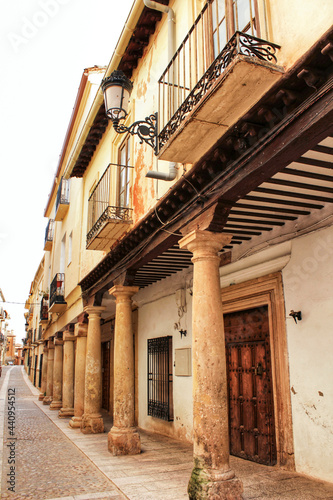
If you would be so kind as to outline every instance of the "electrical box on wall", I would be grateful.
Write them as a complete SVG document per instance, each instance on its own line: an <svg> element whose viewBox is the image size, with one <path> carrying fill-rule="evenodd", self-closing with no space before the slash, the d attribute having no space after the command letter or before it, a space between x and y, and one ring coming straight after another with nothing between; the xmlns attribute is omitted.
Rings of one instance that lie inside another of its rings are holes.
<svg viewBox="0 0 333 500"><path fill-rule="evenodd" d="M178 376L191 376L192 374L192 367L191 348L178 348L180 349L175 349L175 375Z"/></svg>

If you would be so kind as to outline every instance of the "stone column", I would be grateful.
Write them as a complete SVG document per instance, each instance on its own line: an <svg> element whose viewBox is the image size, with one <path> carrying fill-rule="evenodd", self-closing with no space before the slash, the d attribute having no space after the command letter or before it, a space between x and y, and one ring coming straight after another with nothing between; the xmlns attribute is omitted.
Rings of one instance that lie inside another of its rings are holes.
<svg viewBox="0 0 333 500"><path fill-rule="evenodd" d="M83 323L77 323L74 330L74 334L76 341L75 369L74 386L74 415L69 423L70 426L76 428L80 428L84 411L85 378L86 352L87 329L88 325Z"/></svg>
<svg viewBox="0 0 333 500"><path fill-rule="evenodd" d="M54 356L54 345L53 340L49 340L48 343L48 347L47 368L47 375L46 394L45 398L43 400L43 404L49 404L52 402L53 390L53 378Z"/></svg>
<svg viewBox="0 0 333 500"><path fill-rule="evenodd" d="M49 409L55 410L59 410L62 406L62 386L63 364L63 340L58 338L54 340L55 345L54 356L53 381L53 397L52 402Z"/></svg>
<svg viewBox="0 0 333 500"><path fill-rule="evenodd" d="M229 464L229 437L228 414L227 381L224 328L219 270L220 259L218 253L230 240L230 236L206 231L194 230L179 241L180 248L186 248L193 253L193 315L192 320L193 372L193 423L194 445L194 466L188 488L189 498L198 500L215 498L237 500L242 498L243 487L241 481L237 479Z"/></svg>
<svg viewBox="0 0 333 500"><path fill-rule="evenodd" d="M114 411L113 426L108 435L108 449L115 455L131 455L141 453L140 437L134 425L134 404L135 400L134 385L134 360L133 337L132 314L132 297L140 288L117 285L109 290L110 294L116 297L115 339L114 344Z"/></svg>
<svg viewBox="0 0 333 500"><path fill-rule="evenodd" d="M48 351L47 344L44 344L43 352L42 369L42 377L41 388L41 392L39 396L39 400L42 401L46 395L47 377L48 354Z"/></svg>
<svg viewBox="0 0 333 500"><path fill-rule="evenodd" d="M104 432L104 424L100 413L101 407L101 331L100 324L101 314L106 307L88 306L83 310L89 315L88 322L86 354L85 387L84 406L84 413L82 417L81 430L84 433L100 433Z"/></svg>
<svg viewBox="0 0 333 500"><path fill-rule="evenodd" d="M59 411L59 418L70 417L74 415L74 344L75 338L73 334L68 331L64 332L63 340L64 344L63 349L63 372L62 395L62 407Z"/></svg>

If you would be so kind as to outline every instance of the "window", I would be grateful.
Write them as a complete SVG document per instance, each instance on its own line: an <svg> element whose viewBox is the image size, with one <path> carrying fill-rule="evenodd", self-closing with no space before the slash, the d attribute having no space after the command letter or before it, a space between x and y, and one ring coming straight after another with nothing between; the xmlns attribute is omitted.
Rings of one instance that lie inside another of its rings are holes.
<svg viewBox="0 0 333 500"><path fill-rule="evenodd" d="M69 235L68 242L68 259L67 266L71 263L72 259L72 246L73 234L72 231Z"/></svg>
<svg viewBox="0 0 333 500"><path fill-rule="evenodd" d="M173 379L172 356L172 336L168 336L148 340L148 415L168 421L173 421Z"/></svg>
<svg viewBox="0 0 333 500"><path fill-rule="evenodd" d="M66 233L61 240L60 259L60 273L64 273L65 271L65 260L66 242Z"/></svg>
<svg viewBox="0 0 333 500"><path fill-rule="evenodd" d="M228 41L237 30L255 36L261 36L257 25L258 13L257 0L213 0L211 6L212 29L214 52L214 57L217 57Z"/></svg>
<svg viewBox="0 0 333 500"><path fill-rule="evenodd" d="M119 167L118 187L117 200L118 207L127 208L130 206L129 200L130 196L130 181L129 174L130 170L127 168L130 164L130 141L128 137L123 143L119 151L119 161L118 159Z"/></svg>

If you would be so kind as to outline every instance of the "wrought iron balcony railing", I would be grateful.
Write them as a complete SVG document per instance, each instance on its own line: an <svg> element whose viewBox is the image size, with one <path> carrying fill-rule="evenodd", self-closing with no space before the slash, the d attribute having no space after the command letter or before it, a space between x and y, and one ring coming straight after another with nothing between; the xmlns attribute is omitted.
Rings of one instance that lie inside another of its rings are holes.
<svg viewBox="0 0 333 500"><path fill-rule="evenodd" d="M70 181L62 178L60 182L57 194L55 209L55 221L61 221L64 217L67 212L69 206L70 190Z"/></svg>
<svg viewBox="0 0 333 500"><path fill-rule="evenodd" d="M49 302L44 296L41 301L40 316L40 322L47 322L48 320Z"/></svg>
<svg viewBox="0 0 333 500"><path fill-rule="evenodd" d="M127 225L132 223L132 210L129 206L130 188L130 176L129 172L132 167L124 165L114 164L109 164L88 200L88 217L87 248L94 249L104 250L127 229Z"/></svg>
<svg viewBox="0 0 333 500"><path fill-rule="evenodd" d="M159 152L182 125L195 106L199 104L233 60L239 55L245 56L269 63L276 63L276 50L278 46L273 43L260 39L259 20L259 15L250 0L244 0L248 5L243 12L233 8L230 0L223 2L216 0L208 0L205 6L159 80L159 127L158 146Z"/></svg>
<svg viewBox="0 0 333 500"><path fill-rule="evenodd" d="M54 278L50 286L49 310L52 312L60 312L66 307L65 296L65 273L57 273Z"/></svg>
<svg viewBox="0 0 333 500"><path fill-rule="evenodd" d="M54 219L49 219L46 229L45 233L44 246L44 250L51 250L52 246L53 239L54 235Z"/></svg>

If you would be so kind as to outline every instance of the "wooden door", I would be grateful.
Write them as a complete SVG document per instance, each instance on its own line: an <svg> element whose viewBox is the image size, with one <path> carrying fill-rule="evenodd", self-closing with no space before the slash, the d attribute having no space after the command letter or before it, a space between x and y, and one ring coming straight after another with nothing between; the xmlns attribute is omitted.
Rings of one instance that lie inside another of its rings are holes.
<svg viewBox="0 0 333 500"><path fill-rule="evenodd" d="M110 387L110 341L106 342L102 342L102 408L109 411Z"/></svg>
<svg viewBox="0 0 333 500"><path fill-rule="evenodd" d="M268 308L266 306L228 314L224 315L228 376L229 418L230 440L230 454L267 465L274 465L276 461L276 449L271 368Z"/></svg>

